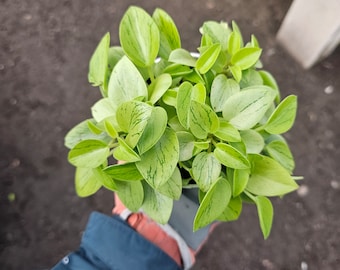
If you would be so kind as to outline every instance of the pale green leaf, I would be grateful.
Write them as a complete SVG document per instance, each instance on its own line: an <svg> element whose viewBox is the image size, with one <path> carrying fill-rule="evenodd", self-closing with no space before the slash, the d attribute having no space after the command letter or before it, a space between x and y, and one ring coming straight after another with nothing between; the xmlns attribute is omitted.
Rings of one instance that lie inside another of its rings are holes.
<svg viewBox="0 0 340 270"><path fill-rule="evenodd" d="M175 63L192 67L195 67L196 65L196 60L187 50L180 48L173 50L170 54L168 61L171 62Z"/></svg>
<svg viewBox="0 0 340 270"><path fill-rule="evenodd" d="M92 56L90 60L89 67L88 79L90 83L94 86L101 86L105 89L104 96L106 95L107 87L107 83L108 63L108 59L110 40L110 34L106 33L103 37L99 43Z"/></svg>
<svg viewBox="0 0 340 270"><path fill-rule="evenodd" d="M143 180L144 186L143 184L144 190L144 199L142 207L143 211L151 218L155 221L161 224L166 224L168 221L170 217L172 211L173 205L173 199L170 198L160 193L151 187L146 183Z"/></svg>
<svg viewBox="0 0 340 270"><path fill-rule="evenodd" d="M287 170L281 166L278 162L273 159L272 158L257 154L250 154L249 159L251 163L251 172L250 177L248 181L247 190L252 193L257 195L264 196L280 196L296 190L298 186Z"/></svg>
<svg viewBox="0 0 340 270"><path fill-rule="evenodd" d="M116 65L113 70L110 77L108 92L108 96L111 101L113 105L114 111L118 108L118 106L124 102L130 101L136 98L141 97L145 97L147 100L148 94L147 87L143 77L138 70L128 58L125 55Z"/></svg>
<svg viewBox="0 0 340 270"><path fill-rule="evenodd" d="M241 71L249 68L256 64L256 62L259 60L262 50L263 49L251 47L246 47L239 50L232 56L231 60L231 64L240 67Z"/></svg>
<svg viewBox="0 0 340 270"><path fill-rule="evenodd" d="M273 113L272 113L265 126L265 130L270 133L273 134L281 134L288 131L293 125L295 121L297 108L297 98L295 95L291 95L287 97L277 106L277 107Z"/></svg>
<svg viewBox="0 0 340 270"><path fill-rule="evenodd" d="M240 86L241 88L245 88L251 86L259 85L263 85L263 81L261 76L259 72L253 69L242 70L242 78L240 82Z"/></svg>
<svg viewBox="0 0 340 270"><path fill-rule="evenodd" d="M229 142L237 142L241 141L241 137L239 131L232 125L227 121L223 119L220 118L219 128L218 129L214 134L216 137L222 140Z"/></svg>
<svg viewBox="0 0 340 270"><path fill-rule="evenodd" d="M77 167L95 168L103 164L106 160L109 154L110 150L106 143L102 141L90 139L91 140L86 140L82 141L75 145L73 149L71 149L68 155L68 159L71 164Z"/></svg>
<svg viewBox="0 0 340 270"><path fill-rule="evenodd" d="M220 23L213 21L205 21L201 30L207 39L207 35L211 41L211 44L215 43L219 43L222 47L222 50L226 50L228 45L228 41L229 35L231 32L230 27L229 29L228 24L222 22Z"/></svg>
<svg viewBox="0 0 340 270"><path fill-rule="evenodd" d="M291 173L294 170L295 164L293 156L286 142L282 141L273 141L266 145L265 149L272 158L274 159L278 162Z"/></svg>
<svg viewBox="0 0 340 270"><path fill-rule="evenodd" d="M133 212L137 212L141 207L143 203L144 197L144 192L143 188L142 181L116 181L116 184L118 189L117 194L119 198L122 202L129 210Z"/></svg>
<svg viewBox="0 0 340 270"><path fill-rule="evenodd" d="M162 97L162 101L167 105L171 106L176 107L177 101L177 91L172 89L170 89L166 91Z"/></svg>
<svg viewBox="0 0 340 270"><path fill-rule="evenodd" d="M117 121L120 127L123 131L128 133L126 138L126 142L132 149L136 146L139 140L143 133L143 132L147 125L152 113L153 107L143 102L137 101L130 101L121 104L117 110Z"/></svg>
<svg viewBox="0 0 340 270"><path fill-rule="evenodd" d="M81 122L74 127L66 134L65 138L64 143L67 148L71 149L77 144L81 141L91 139L100 140L106 143L108 143L111 139L104 133L99 134L95 134L89 129L88 122L90 121L94 123L92 124L95 124L93 119L89 119Z"/></svg>
<svg viewBox="0 0 340 270"><path fill-rule="evenodd" d="M194 180L202 191L207 192L219 177L221 173L221 164L216 158L213 153L201 152L203 153L200 153L194 158L192 166L192 172Z"/></svg>
<svg viewBox="0 0 340 270"><path fill-rule="evenodd" d="M111 121L107 120L105 120L104 123L105 130L108 135L112 138L117 138L118 134L118 133L116 129L112 123Z"/></svg>
<svg viewBox="0 0 340 270"><path fill-rule="evenodd" d="M231 189L230 185L227 180L221 177L214 184L209 190L204 197L197 211L196 215L194 219L194 225L193 227L195 231L206 226L219 218L227 206L230 200L231 196Z"/></svg>
<svg viewBox="0 0 340 270"><path fill-rule="evenodd" d="M86 197L91 195L95 193L100 189L102 185L101 181L97 178L97 176L94 172L95 169L91 168L86 168L78 167L76 168L75 179L75 188L76 192L79 197Z"/></svg>
<svg viewBox="0 0 340 270"><path fill-rule="evenodd" d="M156 24L149 14L141 8L135 6L131 6L126 12L121 20L119 28L119 36L121 45L125 52L132 61L138 66L143 67L147 67L152 66L157 56L159 50L160 42L160 35L159 30ZM133 77L127 76L130 80Z"/></svg>
<svg viewBox="0 0 340 270"><path fill-rule="evenodd" d="M125 181L136 181L141 180L144 178L143 177L138 170L135 164L136 163L124 163L122 164L117 164L106 167L103 171L108 175L114 179L116 180Z"/></svg>
<svg viewBox="0 0 340 270"><path fill-rule="evenodd" d="M229 121L233 125L240 130L244 130L249 129L256 125L261 119L272 104L275 97L275 91L267 86L255 86L246 88L230 97L224 104L223 112L223 118Z"/></svg>
<svg viewBox="0 0 340 270"><path fill-rule="evenodd" d="M241 40L242 38L238 32L233 32L229 35L228 44L228 50L229 54L233 55L234 54L241 48Z"/></svg>
<svg viewBox="0 0 340 270"><path fill-rule="evenodd" d="M215 44L210 47L203 53L201 54L196 63L196 67L202 75L208 72L212 67L215 63L218 57L221 50L221 45L219 44Z"/></svg>
<svg viewBox="0 0 340 270"><path fill-rule="evenodd" d="M227 99L234 94L240 91L240 87L238 83L234 80L233 79L229 79L223 74L218 74L213 81L211 88L210 100L213 108L215 112L221 112L224 104Z"/></svg>
<svg viewBox="0 0 340 270"><path fill-rule="evenodd" d="M251 153L258 154L263 150L265 143L263 138L257 131L253 130L249 129L251 130L244 130L240 131L241 138L245 145L247 154Z"/></svg>
<svg viewBox="0 0 340 270"><path fill-rule="evenodd" d="M115 106L111 101L109 98L102 98L94 104L91 108L92 115L93 117L98 123L110 117L114 117L116 112Z"/></svg>
<svg viewBox="0 0 340 270"><path fill-rule="evenodd" d="M190 129L194 136L200 139L204 139L207 137L208 133L213 133L217 131L219 127L219 121L218 117L214 111L212 110L210 106L201 103L196 101L192 101L190 105L189 120L189 125Z"/></svg>
<svg viewBox="0 0 340 270"><path fill-rule="evenodd" d="M180 170L176 167L172 175L168 180L168 181L158 188L157 189L158 192L166 196L175 200L179 200L180 197L182 193L182 176L181 178Z"/></svg>
<svg viewBox="0 0 340 270"><path fill-rule="evenodd" d="M167 126L167 119L168 121L166 110L161 107L153 107L152 110L151 115L148 120L143 132L137 144L137 149L138 147L139 154L143 154L151 148L156 144L163 134Z"/></svg>
<svg viewBox="0 0 340 270"><path fill-rule="evenodd" d="M178 90L176 107L178 118L182 126L186 128L187 130L189 127L189 114L191 101L192 97L191 98L192 90L193 86L189 83L185 82L180 85L180 86Z"/></svg>
<svg viewBox="0 0 340 270"><path fill-rule="evenodd" d="M235 65L236 66L229 66L229 69L233 76L235 80L239 83L241 81L242 77L242 71L240 67Z"/></svg>
<svg viewBox="0 0 340 270"><path fill-rule="evenodd" d="M242 211L242 199L238 196L239 197L231 198L228 205L224 210L223 212L218 218L219 221L233 221L238 219Z"/></svg>
<svg viewBox="0 0 340 270"><path fill-rule="evenodd" d="M166 129L164 133L158 142L148 151L142 154L140 162L136 162L136 166L145 179L152 187L157 188L161 186L171 177L179 159L179 145L177 137L175 132L170 129Z"/></svg>
<svg viewBox="0 0 340 270"><path fill-rule="evenodd" d="M117 187L115 181L107 174L103 171L101 167L100 167L93 169L93 171L99 182L100 181L104 187L111 191L117 191Z"/></svg>
<svg viewBox="0 0 340 270"><path fill-rule="evenodd" d="M273 221L274 213L273 207L271 202L268 198L261 196L257 196L255 200L255 205L256 203L261 230L265 239L267 239L270 233Z"/></svg>
<svg viewBox="0 0 340 270"><path fill-rule="evenodd" d="M191 159L193 155L193 152L195 145L194 146L195 138L191 133L183 131L178 131L180 132L176 132L177 137L179 142L179 161L183 161Z"/></svg>
<svg viewBox="0 0 340 270"><path fill-rule="evenodd" d="M250 173L249 169L239 170L241 169L236 169L234 170L233 181L233 186L232 184L233 190L233 197L235 197L241 194L245 189L247 185L249 177L249 173Z"/></svg>
<svg viewBox="0 0 340 270"><path fill-rule="evenodd" d="M246 156L241 153L240 151L228 144L222 143L217 143L214 152L215 157L224 165L231 168L238 169L247 169L251 166Z"/></svg>
<svg viewBox="0 0 340 270"><path fill-rule="evenodd" d="M170 87L172 83L172 79L170 75L165 73L164 73L157 77L155 81L153 81L149 87L149 101L153 104L155 104L163 95Z"/></svg>
<svg viewBox="0 0 340 270"><path fill-rule="evenodd" d="M122 138L118 137L119 146L116 147L113 152L113 155L116 160L119 160L129 162L135 162L140 160L141 159L139 155L125 142Z"/></svg>
<svg viewBox="0 0 340 270"><path fill-rule="evenodd" d="M153 19L158 27L160 34L160 44L159 53L160 57L165 58L163 59L168 59L170 53L174 50L181 47L181 43L180 36L178 32L178 30L172 18L163 10L159 8L156 8L152 16Z"/></svg>

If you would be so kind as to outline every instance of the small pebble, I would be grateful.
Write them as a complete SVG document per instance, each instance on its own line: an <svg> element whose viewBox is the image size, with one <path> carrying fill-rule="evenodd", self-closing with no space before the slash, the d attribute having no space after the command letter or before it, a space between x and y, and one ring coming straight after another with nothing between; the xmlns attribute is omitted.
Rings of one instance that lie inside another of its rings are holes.
<svg viewBox="0 0 340 270"><path fill-rule="evenodd" d="M24 20L28 21L32 19L32 15L30 14L26 14L23 16Z"/></svg>
<svg viewBox="0 0 340 270"><path fill-rule="evenodd" d="M332 94L334 91L334 86L330 85L328 86L324 89L324 92L327 94Z"/></svg>
<svg viewBox="0 0 340 270"><path fill-rule="evenodd" d="M297 191L297 193L300 197L304 197L308 195L309 191L309 190L308 186L304 185L301 185Z"/></svg>
<svg viewBox="0 0 340 270"><path fill-rule="evenodd" d="M335 189L339 189L340 185L338 181L332 180L331 183L330 182L332 188Z"/></svg>
<svg viewBox="0 0 340 270"><path fill-rule="evenodd" d="M20 166L20 160L16 158L14 159L13 159L10 165L10 168L16 168Z"/></svg>
<svg viewBox="0 0 340 270"><path fill-rule="evenodd" d="M264 259L263 261L262 259L262 265L266 268L264 269L273 270L275 268L273 263L269 260L268 259Z"/></svg>
<svg viewBox="0 0 340 270"><path fill-rule="evenodd" d="M301 261L301 270L308 270L308 264L307 263L303 261L302 263Z"/></svg>
<svg viewBox="0 0 340 270"><path fill-rule="evenodd" d="M5 69L5 65L1 64L0 65L0 70L4 70Z"/></svg>

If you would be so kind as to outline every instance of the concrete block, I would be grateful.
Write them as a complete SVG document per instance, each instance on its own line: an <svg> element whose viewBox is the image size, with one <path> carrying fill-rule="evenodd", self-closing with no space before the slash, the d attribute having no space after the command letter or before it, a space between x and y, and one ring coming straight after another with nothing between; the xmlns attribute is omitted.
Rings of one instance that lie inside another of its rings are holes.
<svg viewBox="0 0 340 270"><path fill-rule="evenodd" d="M330 54L340 42L340 0L294 0L285 17L278 32L277 37L278 42L305 68L307 69L313 66L314 64Z"/></svg>

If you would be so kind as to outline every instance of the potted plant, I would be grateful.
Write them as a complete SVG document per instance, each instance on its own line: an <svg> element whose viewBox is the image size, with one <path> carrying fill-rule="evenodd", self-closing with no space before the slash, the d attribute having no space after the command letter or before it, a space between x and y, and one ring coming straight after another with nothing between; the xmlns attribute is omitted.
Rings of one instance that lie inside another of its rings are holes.
<svg viewBox="0 0 340 270"><path fill-rule="evenodd" d="M200 203L193 225L193 230L197 230L216 220L229 221L238 219L244 201L256 204L262 233L266 239L269 235L273 218L273 207L268 197L282 196L297 189L297 177L293 177L294 160L288 145L281 135L291 128L295 120L298 98L293 94L281 100L279 89L273 76L262 68L260 58L262 50L253 34L248 43L244 43L240 30L234 21L230 25L224 22L206 21L200 29L202 36L197 52L191 53L181 47L180 35L173 20L164 10L156 9L151 16L141 8L133 6L127 10L120 23L119 30L120 46L111 47L109 32L102 38L90 61L88 79L91 84L100 88L102 98L91 107L93 118L83 121L70 130L65 139L65 144L70 150L68 156L69 162L76 167L75 184L77 194L82 197L91 195L103 186L117 193L122 202L132 211L141 209L157 222L166 223L170 216L174 200L179 200L183 189L197 188ZM115 160L124 161L117 165Z"/></svg>

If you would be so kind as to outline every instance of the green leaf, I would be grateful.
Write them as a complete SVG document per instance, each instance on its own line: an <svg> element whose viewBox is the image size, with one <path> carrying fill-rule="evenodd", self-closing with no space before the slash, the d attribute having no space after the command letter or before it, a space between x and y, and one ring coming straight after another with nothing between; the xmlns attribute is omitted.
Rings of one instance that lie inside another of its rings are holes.
<svg viewBox="0 0 340 270"><path fill-rule="evenodd" d="M265 149L271 157L281 164L281 165L291 173L294 170L295 164L293 156L286 142L282 141L273 141L266 145Z"/></svg>
<svg viewBox="0 0 340 270"><path fill-rule="evenodd" d="M128 162L135 162L140 160L141 159L139 155L122 139L119 136L118 138L119 146L114 149L113 154L114 158L117 160L125 161Z"/></svg>
<svg viewBox="0 0 340 270"><path fill-rule="evenodd" d="M101 167L99 167L94 169L93 170L93 171L98 180L101 182L104 187L111 191L117 191L117 187L116 184L112 178L103 171Z"/></svg>
<svg viewBox="0 0 340 270"><path fill-rule="evenodd" d="M234 80L233 79L229 79L223 74L218 74L213 81L211 88L210 100L213 108L215 112L221 112L224 104L227 99L234 94L240 91L240 87L238 83Z"/></svg>
<svg viewBox="0 0 340 270"><path fill-rule="evenodd" d="M126 142L132 149L136 146L144 131L152 114L153 107L145 103L138 101L130 101L122 104L118 107L117 112L117 120L119 125L122 130L128 133L126 138Z"/></svg>
<svg viewBox="0 0 340 270"><path fill-rule="evenodd" d="M148 151L142 154L140 162L136 162L136 166L145 179L152 187L157 188L161 186L171 177L179 159L179 145L177 137L175 132L170 129L166 129L164 133L158 142Z"/></svg>
<svg viewBox="0 0 340 270"><path fill-rule="evenodd" d="M268 121L265 126L265 130L270 133L273 134L281 134L288 131L293 125L295 121L297 108L297 98L295 95L291 95L287 97L277 106L277 107L268 120Z"/></svg>
<svg viewBox="0 0 340 270"><path fill-rule="evenodd" d="M253 130L242 130L240 133L242 140L244 143L246 147L246 150L247 154L251 153L258 154L263 150L265 143L263 138L257 131Z"/></svg>
<svg viewBox="0 0 340 270"><path fill-rule="evenodd" d="M112 123L111 121L107 120L105 120L104 123L104 127L106 132L110 137L115 139L116 137L117 139L118 133L116 129Z"/></svg>
<svg viewBox="0 0 340 270"><path fill-rule="evenodd" d="M91 195L95 193L101 188L102 184L95 173L94 174L95 169L89 168L76 167L75 180L75 188L76 192L79 197L86 197Z"/></svg>
<svg viewBox="0 0 340 270"><path fill-rule="evenodd" d="M207 97L205 85L201 83L198 83L194 85L192 89L191 98L193 100L201 103L205 103L206 97Z"/></svg>
<svg viewBox="0 0 340 270"><path fill-rule="evenodd" d="M168 61L171 62L187 66L194 67L196 66L196 60L187 50L180 48L173 50L170 54Z"/></svg>
<svg viewBox="0 0 340 270"><path fill-rule="evenodd" d="M96 124L92 121L88 121L87 123L89 128L91 131L93 133L97 135L101 134L103 131L99 128L98 124Z"/></svg>
<svg viewBox="0 0 340 270"><path fill-rule="evenodd" d="M106 143L102 141L90 139L91 140L86 140L82 141L75 145L75 147L69 152L68 157L69 162L76 167L95 168L103 164L106 160L109 154L110 150Z"/></svg>
<svg viewBox="0 0 340 270"><path fill-rule="evenodd" d="M268 86L276 90L277 92L277 96L275 101L278 103L279 103L281 98L280 95L280 91L277 83L274 77L269 72L264 70L261 70L257 72L261 75L263 82L263 84Z"/></svg>
<svg viewBox="0 0 340 270"><path fill-rule="evenodd" d="M108 62L109 68L109 74L110 74L115 66L123 56L125 56L124 50L119 46L114 46L109 48Z"/></svg>
<svg viewBox="0 0 340 270"><path fill-rule="evenodd" d="M192 166L192 172L194 180L202 191L207 192L218 178L219 178L221 171L221 163L216 158L213 153L201 152L194 158Z"/></svg>
<svg viewBox="0 0 340 270"><path fill-rule="evenodd" d="M241 88L245 88L251 86L259 85L263 85L263 81L261 76L258 71L257 71L253 69L248 69L243 71L242 72L242 78L240 82L240 86Z"/></svg>
<svg viewBox="0 0 340 270"><path fill-rule="evenodd" d="M136 163L125 163L121 164L117 164L106 167L103 171L108 175L114 179L116 180L125 181L138 181L143 179L143 177L138 170L135 164Z"/></svg>
<svg viewBox="0 0 340 270"><path fill-rule="evenodd" d="M232 28L233 32L237 33L240 38L240 46L243 47L244 45L242 34L236 22L233 19L232 24Z"/></svg>
<svg viewBox="0 0 340 270"><path fill-rule="evenodd" d="M107 83L108 63L108 59L110 40L110 34L106 33L103 37L99 43L92 56L90 60L89 67L88 79L90 83L94 86L103 86L103 87L107 92Z"/></svg>
<svg viewBox="0 0 340 270"><path fill-rule="evenodd" d="M219 218L228 204L231 197L231 190L230 185L227 180L221 177L214 184L209 190L204 197L197 211L196 215L194 219L194 231L204 227Z"/></svg>
<svg viewBox="0 0 340 270"><path fill-rule="evenodd" d="M237 142L241 141L241 137L239 132L235 127L225 120L220 118L219 128L218 129L214 134L216 137L222 140L229 142Z"/></svg>
<svg viewBox="0 0 340 270"><path fill-rule="evenodd" d="M171 64L166 67L163 71L163 73L168 73L173 77L184 76L189 74L192 73L192 69L190 67L181 65L182 64L178 64L174 63L176 64Z"/></svg>
<svg viewBox="0 0 340 270"><path fill-rule="evenodd" d="M229 34L232 33L227 24L222 22L220 23L213 21L205 21L202 28L203 34L202 32L203 36L207 36L208 35L210 40L211 40L212 45L214 43L219 43L222 47L223 52L226 48L227 50Z"/></svg>
<svg viewBox="0 0 340 270"><path fill-rule="evenodd" d="M189 125L190 129L194 136L200 139L204 139L207 137L208 133L213 133L217 131L219 127L219 121L218 117L214 111L212 110L210 106L201 103L196 101L192 101L190 105L189 120Z"/></svg>
<svg viewBox="0 0 340 270"><path fill-rule="evenodd" d="M215 157L224 165L231 168L238 169L248 169L250 166L250 164L246 156L245 156L238 150L230 145L223 143L217 143L214 152Z"/></svg>
<svg viewBox="0 0 340 270"><path fill-rule="evenodd" d="M91 121L94 125L95 123L93 119L89 119L81 122L74 127L66 134L64 143L67 148L71 149L77 144L81 141L86 140L92 139L104 141L103 142L108 144L111 139L104 133L99 134L95 134L89 129L88 122Z"/></svg>
<svg viewBox="0 0 340 270"><path fill-rule="evenodd" d="M182 178L179 169L176 167L172 175L168 180L168 181L158 188L157 189L158 192L170 198L178 201L182 193Z"/></svg>
<svg viewBox="0 0 340 270"><path fill-rule="evenodd" d="M234 55L239 49L240 51L241 46L241 42L242 38L238 32L232 32L229 37L228 42L228 50L229 54Z"/></svg>
<svg viewBox="0 0 340 270"><path fill-rule="evenodd" d="M240 67L238 66L229 66L229 69L233 76L235 80L239 83L241 81L242 77L242 71Z"/></svg>
<svg viewBox="0 0 340 270"><path fill-rule="evenodd" d="M211 46L198 58L198 59L196 63L196 67L202 75L208 72L212 67L215 63L218 57L221 50L221 45L219 44L215 44Z"/></svg>
<svg viewBox="0 0 340 270"><path fill-rule="evenodd" d="M109 98L102 98L93 105L91 109L92 115L93 117L98 123L110 117L115 116L115 107L114 105Z"/></svg>
<svg viewBox="0 0 340 270"><path fill-rule="evenodd" d="M118 188L117 194L119 198L122 202L129 210L133 212L137 212L141 207L143 203L144 197L144 192L143 188L142 181L116 181L116 184Z"/></svg>
<svg viewBox="0 0 340 270"><path fill-rule="evenodd" d="M128 58L125 55L116 65L113 70L110 78L108 92L108 96L111 101L113 105L114 111L121 104L125 102L133 100L139 97L145 97L147 100L148 94L146 85L144 79L138 70Z"/></svg>
<svg viewBox="0 0 340 270"><path fill-rule="evenodd" d="M255 154L250 154L249 159L251 163L251 172L250 177L248 181L247 190L252 193L257 195L264 196L280 196L296 190L298 186L294 180L290 175L288 171L272 158L261 155Z"/></svg>
<svg viewBox="0 0 340 270"><path fill-rule="evenodd" d="M167 126L167 121L168 119L166 111L161 107L154 107L153 106L151 115L138 142L137 146L139 153L139 154L143 154L151 148L156 144L163 134Z"/></svg>
<svg viewBox="0 0 340 270"><path fill-rule="evenodd" d="M231 64L240 67L241 71L249 68L256 64L256 62L259 60L262 50L263 49L251 47L246 47L241 49L234 54L231 59Z"/></svg>
<svg viewBox="0 0 340 270"><path fill-rule="evenodd" d="M257 196L255 200L255 203L257 207L258 214L261 230L265 239L267 239L270 233L272 225L274 213L273 207L271 202L268 198L261 196Z"/></svg>
<svg viewBox="0 0 340 270"><path fill-rule="evenodd" d="M230 97L224 104L223 112L223 118L229 121L233 125L240 130L245 130L251 128L259 122L266 112L271 105L275 97L275 91L270 88L266 86L254 86L246 88Z"/></svg>
<svg viewBox="0 0 340 270"><path fill-rule="evenodd" d="M153 19L158 27L160 34L160 42L159 55L164 59L168 59L170 53L174 50L181 47L181 42L177 27L171 17L163 10L159 8L156 8L152 16Z"/></svg>
<svg viewBox="0 0 340 270"><path fill-rule="evenodd" d="M152 82L149 88L149 101L153 104L155 104L163 95L170 87L172 83L172 79L170 75L165 73L164 73L159 76L159 78L158 76L154 82Z"/></svg>
<svg viewBox="0 0 340 270"><path fill-rule="evenodd" d="M191 96L193 87L190 83L186 82L185 82L180 85L180 86L178 90L177 97L177 102L176 107L178 118L182 126L186 128L187 130L189 127L189 116L190 106L192 98Z"/></svg>
<svg viewBox="0 0 340 270"><path fill-rule="evenodd" d="M172 89L170 89L166 91L162 97L162 101L167 105L171 106L176 107L177 101L177 91Z"/></svg>
<svg viewBox="0 0 340 270"><path fill-rule="evenodd" d="M119 36L121 45L125 52L128 56L137 66L144 67L148 67L152 66L157 56L159 50L160 42L160 35L158 27L154 21L147 12L140 8L135 6L131 6L126 12L123 17L120 23L119 30ZM133 77L128 76L129 80Z"/></svg>
<svg viewBox="0 0 340 270"><path fill-rule="evenodd" d="M180 132L176 132L177 137L179 142L179 161L185 161L191 159L193 155L194 146L195 138L191 133L183 131L178 131Z"/></svg>
<svg viewBox="0 0 340 270"><path fill-rule="evenodd" d="M161 224L166 224L168 221L170 217L172 211L173 205L173 200L167 196L163 195L155 190L146 183L143 180L144 186L143 184L144 190L144 201L142 207L143 211L151 218L155 221Z"/></svg>
<svg viewBox="0 0 340 270"><path fill-rule="evenodd" d="M239 195L238 197L232 198L231 198L227 207L225 208L223 212L218 218L219 221L233 221L238 219L242 211L242 200Z"/></svg>
<svg viewBox="0 0 340 270"><path fill-rule="evenodd" d="M249 177L249 173L250 173L249 169L239 170L240 169L236 169L234 170L233 181L233 186L232 184L233 190L233 197L236 197L242 193L245 189L247 185Z"/></svg>

